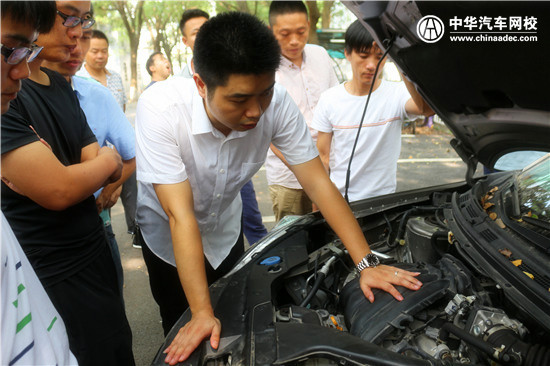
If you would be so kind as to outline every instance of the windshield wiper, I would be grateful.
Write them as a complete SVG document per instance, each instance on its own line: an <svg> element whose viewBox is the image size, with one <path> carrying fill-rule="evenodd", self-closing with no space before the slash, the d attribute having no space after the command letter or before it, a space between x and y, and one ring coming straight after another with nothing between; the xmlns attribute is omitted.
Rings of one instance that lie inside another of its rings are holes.
<svg viewBox="0 0 550 366"><path fill-rule="evenodd" d="M543 220L527 216L522 216L522 220L523 220L526 222L535 226L537 226L546 230L550 230L550 223L547 222Z"/></svg>

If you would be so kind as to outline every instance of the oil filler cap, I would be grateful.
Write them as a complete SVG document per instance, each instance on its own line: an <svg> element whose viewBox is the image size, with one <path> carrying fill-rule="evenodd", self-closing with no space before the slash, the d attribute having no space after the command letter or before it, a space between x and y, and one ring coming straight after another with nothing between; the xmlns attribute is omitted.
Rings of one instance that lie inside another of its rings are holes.
<svg viewBox="0 0 550 366"><path fill-rule="evenodd" d="M260 262L261 265L270 266L278 264L281 262L281 258L278 256L273 256L265 259Z"/></svg>

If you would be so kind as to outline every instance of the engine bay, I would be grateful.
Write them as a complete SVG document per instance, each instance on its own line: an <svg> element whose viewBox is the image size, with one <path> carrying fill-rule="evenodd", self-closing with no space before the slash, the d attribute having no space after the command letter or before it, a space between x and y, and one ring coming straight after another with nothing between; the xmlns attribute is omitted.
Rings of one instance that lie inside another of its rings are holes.
<svg viewBox="0 0 550 366"><path fill-rule="evenodd" d="M512 300L501 284L489 275L493 272L474 264L467 251L472 243L459 242L466 236L453 234L457 230L457 217L465 204L474 199L481 210L479 220L492 220L485 201L495 196L499 186L503 192L508 178L497 177L478 183L474 189L461 192L433 192L428 197L402 200L399 206L382 210L372 207L365 210L378 213L358 217L371 248L378 255L382 263L421 273L418 278L424 285L417 292L398 287L405 300L399 302L387 293L375 289L375 302L371 304L364 296L359 286L358 273L338 238L330 238L330 230L318 227L308 228L309 254L307 263L295 267L273 283L272 290L276 324L289 323L312 324L344 332L411 359L470 365L550 365L550 357L547 326ZM298 364L327 364L327 355L317 358L310 355ZM495 201L497 205L506 205L504 195ZM491 222L496 230L504 230L499 223ZM315 243L329 241L315 250ZM524 292L519 284L515 291ZM525 262L533 262L522 256ZM330 361L338 365L342 361Z"/></svg>

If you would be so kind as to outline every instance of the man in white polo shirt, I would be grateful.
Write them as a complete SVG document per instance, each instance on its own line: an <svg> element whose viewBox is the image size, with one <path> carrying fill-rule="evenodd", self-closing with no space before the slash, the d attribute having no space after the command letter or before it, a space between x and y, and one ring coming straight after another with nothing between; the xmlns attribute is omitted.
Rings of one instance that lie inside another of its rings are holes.
<svg viewBox="0 0 550 366"><path fill-rule="evenodd" d="M276 74L276 81L285 87L305 118L306 124L310 125L313 118L314 109L322 92L338 84L331 59L325 49L317 45L307 44L309 32L309 25L307 9L302 1L272 1L269 11L269 18L270 26L281 48L281 54L280 64ZM268 153L265 165L270 195L273 205L273 210L277 221L288 215L299 215L311 212L312 208L312 203L293 173L289 168L285 159L278 149L272 145ZM310 129L313 138L316 139L316 131Z"/></svg>
<svg viewBox="0 0 550 366"><path fill-rule="evenodd" d="M382 80L381 76L385 59L380 62L378 74L374 75L377 65L380 61L383 53L372 37L360 22L356 21L347 30L345 36L345 55L352 65L353 76L352 80L334 87L323 93L315 111L312 127L319 131L317 143L321 159L331 178L341 193L345 195L346 174L352 149L361 120L367 97L372 85L372 93L364 120L351 168L348 196L350 202L394 192L396 188L396 179L397 161L400 151L402 121L410 115L434 115L432 111L415 89L413 85L405 79L405 83Z"/></svg>
<svg viewBox="0 0 550 366"><path fill-rule="evenodd" d="M151 87L143 93L138 103L136 119L137 171L139 184L138 219L143 237L143 253L149 272L152 292L161 309L163 320L173 313L182 314L186 307L172 306L182 298L189 303L192 318L179 332L167 349L165 362L172 365L185 360L204 338L210 337L210 345L216 349L219 345L221 324L214 315L207 285L228 272L243 252L239 190L263 164L271 142L280 150L308 194L318 206L329 224L344 243L355 263L362 264L373 256L351 211L326 174L301 113L284 89L275 83L275 71L279 65L280 49L274 36L262 22L251 15L240 13L223 13L207 21L198 33L194 50L195 72L193 79L175 78ZM372 288L384 288L400 301L401 296L392 284L398 284L414 290L421 286L414 273L398 270L403 275L395 276L396 268L375 264L361 271L361 286L365 296L374 301Z"/></svg>

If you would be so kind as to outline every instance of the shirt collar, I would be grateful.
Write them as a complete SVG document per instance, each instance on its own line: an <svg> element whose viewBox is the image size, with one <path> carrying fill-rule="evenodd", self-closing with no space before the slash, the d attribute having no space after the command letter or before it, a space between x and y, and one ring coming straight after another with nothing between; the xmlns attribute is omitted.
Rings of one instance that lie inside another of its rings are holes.
<svg viewBox="0 0 550 366"><path fill-rule="evenodd" d="M196 85L193 89L193 97L192 104L193 102L192 119L192 131L193 135L196 135L206 133L213 133L213 128L212 124L209 119L204 106L203 99L199 94Z"/></svg>
<svg viewBox="0 0 550 366"><path fill-rule="evenodd" d="M299 67L291 61L285 57L281 55L281 57L280 66L286 69L299 69L304 67L306 63L306 57L305 46L304 49L302 53L302 58L303 56L301 67Z"/></svg>
<svg viewBox="0 0 550 366"><path fill-rule="evenodd" d="M216 137L230 140L235 138L239 138L245 136L250 131L231 131L229 135L225 136L222 132L214 128L208 116L204 105L203 98L198 94L198 90L194 87L193 98L192 125L192 134L195 135L210 133Z"/></svg>
<svg viewBox="0 0 550 366"><path fill-rule="evenodd" d="M73 90L77 95L79 100L82 98L84 98L84 95L78 90L80 89L80 85L78 81L78 77L72 76L70 79L70 83Z"/></svg>

